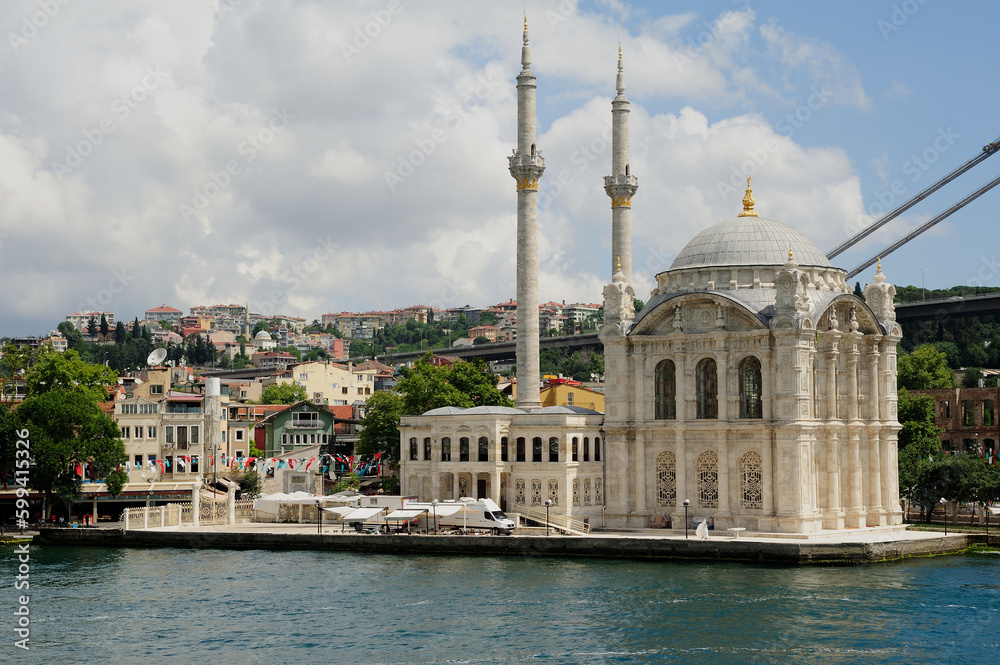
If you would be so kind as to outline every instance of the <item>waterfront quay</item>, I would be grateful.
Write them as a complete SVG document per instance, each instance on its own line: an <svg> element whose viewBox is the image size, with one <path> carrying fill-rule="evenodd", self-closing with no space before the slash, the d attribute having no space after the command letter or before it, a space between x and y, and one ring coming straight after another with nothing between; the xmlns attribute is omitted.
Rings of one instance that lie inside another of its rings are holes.
<svg viewBox="0 0 1000 665"><path fill-rule="evenodd" d="M273 523L246 523L230 525L152 528L142 530L41 528L38 538L41 543L51 545L185 548L212 549L318 550L388 554L555 557L655 560L704 560L843 565L880 562L960 552L968 547L971 539L965 534L946 535L895 528L851 530L793 537L770 534L731 535L713 534L704 540L692 533L640 530L632 532L596 532L585 536L525 533L509 536L445 534L362 534L340 530L340 526L325 526L320 534L316 525Z"/></svg>

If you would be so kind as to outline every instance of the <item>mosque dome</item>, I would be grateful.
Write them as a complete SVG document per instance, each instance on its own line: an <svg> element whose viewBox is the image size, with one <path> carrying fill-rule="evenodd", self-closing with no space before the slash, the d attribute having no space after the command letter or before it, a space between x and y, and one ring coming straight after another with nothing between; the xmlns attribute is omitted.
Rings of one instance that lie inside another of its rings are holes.
<svg viewBox="0 0 1000 665"><path fill-rule="evenodd" d="M261 329L254 337L255 340L272 340L271 335L266 331Z"/></svg>
<svg viewBox="0 0 1000 665"><path fill-rule="evenodd" d="M732 266L781 266L788 260L790 248L797 264L801 266L833 267L828 258L803 234L791 227L776 221L757 216L741 216L716 224L698 233L677 255L669 270L696 268Z"/></svg>

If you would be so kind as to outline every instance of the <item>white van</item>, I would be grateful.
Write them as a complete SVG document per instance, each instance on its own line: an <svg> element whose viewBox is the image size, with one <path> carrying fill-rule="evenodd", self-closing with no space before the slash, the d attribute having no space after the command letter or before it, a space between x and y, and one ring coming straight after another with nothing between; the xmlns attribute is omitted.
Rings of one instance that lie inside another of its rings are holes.
<svg viewBox="0 0 1000 665"><path fill-rule="evenodd" d="M489 499L474 499L470 497L463 497L458 501L450 500L439 502L436 506L430 503L420 503L413 501L404 503L404 509L426 509L430 518L436 515L440 526L445 527L485 529L490 529L497 533L511 534L515 528L516 524L504 514L496 503Z"/></svg>

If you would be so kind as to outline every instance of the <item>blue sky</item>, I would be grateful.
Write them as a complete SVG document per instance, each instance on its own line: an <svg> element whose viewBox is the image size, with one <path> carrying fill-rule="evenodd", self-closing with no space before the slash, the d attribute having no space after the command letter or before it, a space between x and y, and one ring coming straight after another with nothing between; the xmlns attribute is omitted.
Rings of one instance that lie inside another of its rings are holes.
<svg viewBox="0 0 1000 665"><path fill-rule="evenodd" d="M367 0L342 2L237 0L111 1L94 4L17 0L0 5L0 188L0 335L46 333L69 313L94 305L130 319L152 306L248 302L252 310L317 318L323 313L429 304L440 307L500 302L514 296L514 188L505 161L515 141L514 79L519 67L522 4ZM1000 5L989 2L639 2L527 2L535 73L538 78L539 146L547 160L540 217L541 298L594 302L610 277L610 209L601 178L611 169L607 131L614 88L618 39L622 41L632 122L632 171L641 183L633 204L633 259L640 298L692 235L739 212L743 176L751 173L758 212L800 230L828 251L886 201L890 208L940 178L1000 136L995 76ZM1000 282L993 219L999 193L995 190L882 262L890 282L919 285L925 267L927 287ZM848 269L997 175L1000 164L991 158L834 262Z"/></svg>

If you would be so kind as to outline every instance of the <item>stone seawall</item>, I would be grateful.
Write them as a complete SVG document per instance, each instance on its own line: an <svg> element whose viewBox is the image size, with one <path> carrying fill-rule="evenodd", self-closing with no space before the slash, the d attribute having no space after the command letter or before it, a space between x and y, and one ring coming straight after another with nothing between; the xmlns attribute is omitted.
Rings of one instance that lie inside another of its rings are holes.
<svg viewBox="0 0 1000 665"><path fill-rule="evenodd" d="M959 552L969 545L966 535L937 536L918 540L908 539L861 543L760 542L749 539L705 540L593 535L584 537L416 535L307 534L303 533L222 532L187 530L163 531L124 531L105 529L66 529L44 528L38 537L41 543L53 545L243 549L300 549L392 554L585 557L659 560L711 560L784 563L859 564Z"/></svg>

